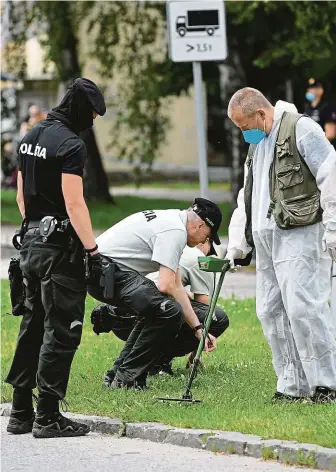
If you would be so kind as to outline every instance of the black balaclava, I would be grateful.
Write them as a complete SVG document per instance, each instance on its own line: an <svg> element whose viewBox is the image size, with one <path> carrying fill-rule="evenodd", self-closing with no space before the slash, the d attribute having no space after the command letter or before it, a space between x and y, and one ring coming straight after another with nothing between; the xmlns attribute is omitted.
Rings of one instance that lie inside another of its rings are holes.
<svg viewBox="0 0 336 472"><path fill-rule="evenodd" d="M47 119L54 120L58 120L62 122L77 134L93 126L93 111L102 116L105 114L106 110L105 102L102 93L95 83L88 79L84 78L78 78L70 85L60 104L56 107L48 114Z"/></svg>

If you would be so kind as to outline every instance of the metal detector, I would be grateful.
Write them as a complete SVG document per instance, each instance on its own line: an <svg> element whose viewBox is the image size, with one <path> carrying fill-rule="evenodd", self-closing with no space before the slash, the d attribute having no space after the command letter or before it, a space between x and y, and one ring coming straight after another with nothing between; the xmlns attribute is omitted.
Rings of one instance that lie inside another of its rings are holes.
<svg viewBox="0 0 336 472"><path fill-rule="evenodd" d="M198 347L196 355L194 359L189 377L187 382L186 389L181 398L161 397L157 397L158 400L167 401L171 401L193 403L202 403L202 400L197 400L193 399L191 389L192 384L196 376L198 367L200 362L205 343L205 338L207 337L210 327L213 315L223 283L226 272L230 269L230 261L227 259L221 259L211 256L198 257L199 270L216 273L220 272L220 277L212 295L208 311L205 319L203 332ZM252 252L244 259L235 260L235 265L240 266L247 266L250 264L252 257Z"/></svg>

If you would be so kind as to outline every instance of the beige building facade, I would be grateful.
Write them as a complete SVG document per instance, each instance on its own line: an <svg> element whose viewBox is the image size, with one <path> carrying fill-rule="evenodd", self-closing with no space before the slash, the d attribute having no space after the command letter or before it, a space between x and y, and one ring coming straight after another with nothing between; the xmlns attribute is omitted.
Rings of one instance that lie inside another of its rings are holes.
<svg viewBox="0 0 336 472"><path fill-rule="evenodd" d="M166 108L172 127L168 130L166 142L162 145L155 163L155 168L164 169L173 169L196 170L198 161L196 121L195 116L195 106L193 94L193 88L191 88L188 95L166 99ZM26 115L28 103L35 103L45 110L49 110L56 104L61 93L56 80L55 67L51 64L45 72L43 60L43 51L37 38L31 38L26 42L27 78L24 89L20 92L19 99L20 103L19 112L21 118ZM109 106L105 117L100 117L95 121L94 128L106 171L110 172L131 169L134 164L119 160L116 150L108 144L112 141L115 118L115 110ZM107 104L117 91L115 80L106 80L97 73L98 68L87 48L88 42L86 36L80 34L80 51L83 67L83 75L104 87ZM120 136L120 140L126 140L127 136ZM138 160L135 155L134 162Z"/></svg>

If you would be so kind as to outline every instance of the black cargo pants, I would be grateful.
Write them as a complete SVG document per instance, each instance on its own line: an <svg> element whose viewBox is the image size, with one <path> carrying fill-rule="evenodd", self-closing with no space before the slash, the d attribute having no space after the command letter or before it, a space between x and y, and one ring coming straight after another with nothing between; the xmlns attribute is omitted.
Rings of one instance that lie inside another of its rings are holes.
<svg viewBox="0 0 336 472"><path fill-rule="evenodd" d="M162 346L163 353L158 361L160 363L170 362L173 358L183 356L197 349L199 342L193 331L186 322L183 322L177 335L173 341L165 346ZM112 332L122 340L127 340L131 334L136 322L136 318L119 307L113 307L114 314L111 315ZM229 325L229 319L226 313L220 307L216 307L209 331L213 336L217 338L222 335ZM200 322L204 324L209 307L208 305L191 299L191 304ZM109 372L115 372L123 359L124 349Z"/></svg>
<svg viewBox="0 0 336 472"><path fill-rule="evenodd" d="M130 383L146 374L162 355L162 347L171 344L176 336L182 323L183 315L181 306L174 300L160 292L153 282L133 270L122 270L116 265L115 276L114 298L105 300L101 287L89 285L88 292L94 298L104 303L122 308L132 315L137 317L137 321L123 349L117 371L118 378L126 383Z"/></svg>
<svg viewBox="0 0 336 472"><path fill-rule="evenodd" d="M21 324L14 358L6 381L15 388L32 389L37 385L39 392L39 404L45 410L57 408L57 402L65 396L68 382L71 364L77 348L80 343L82 332L86 291L83 252L79 242L73 261L70 263L70 254L68 248L69 237L65 235L57 236L57 241L43 243L38 229L31 229L25 234L20 254L20 264L23 274L26 294L25 305L25 311Z"/></svg>

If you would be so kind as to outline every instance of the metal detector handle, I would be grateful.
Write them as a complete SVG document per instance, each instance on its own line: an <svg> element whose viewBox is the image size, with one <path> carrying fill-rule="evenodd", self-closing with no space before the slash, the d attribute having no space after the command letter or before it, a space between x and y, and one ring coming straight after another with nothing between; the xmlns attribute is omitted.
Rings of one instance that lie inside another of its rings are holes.
<svg viewBox="0 0 336 472"><path fill-rule="evenodd" d="M239 259L234 259L234 264L240 266L249 266L251 262L253 253L253 249L245 258Z"/></svg>
<svg viewBox="0 0 336 472"><path fill-rule="evenodd" d="M224 278L227 271L225 270L221 272L219 280L212 295L211 300L206 317L202 334L202 338L200 339L196 354L191 370L189 378L187 383L186 390L182 398L192 398L191 393L191 386L194 379L196 375L198 365L200 361L202 353L205 343L205 339L208 334L212 320L212 316L215 310L216 306L219 296L221 288L223 284Z"/></svg>

